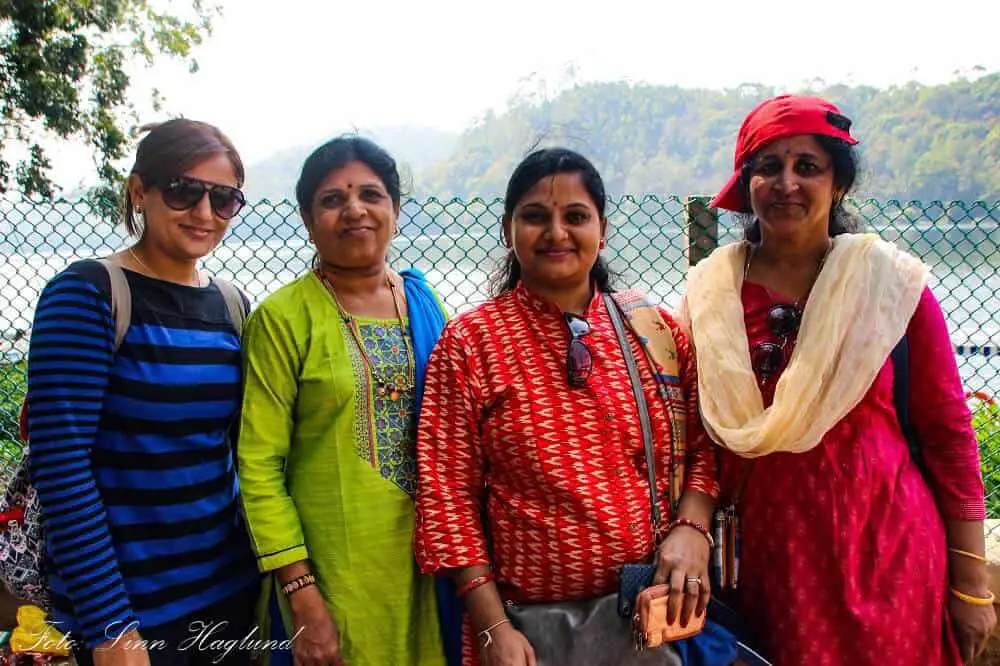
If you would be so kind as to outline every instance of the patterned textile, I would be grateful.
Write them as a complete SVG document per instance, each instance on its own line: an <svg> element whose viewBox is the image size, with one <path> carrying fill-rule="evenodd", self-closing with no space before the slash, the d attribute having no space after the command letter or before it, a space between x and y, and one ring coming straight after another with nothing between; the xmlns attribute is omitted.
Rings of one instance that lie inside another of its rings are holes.
<svg viewBox="0 0 1000 666"><path fill-rule="evenodd" d="M493 544L493 561L502 595L522 601L550 601L588 598L613 591L619 565L649 558L654 547L641 431L624 358L600 295L596 293L585 314L592 328L584 340L593 352L594 368L585 387L573 389L566 384L565 355L570 335L557 306L520 287L461 315L447 325L430 362L418 437L417 561L425 572L489 563L490 558L479 509L485 501ZM695 365L686 339L667 314L662 313L676 336L682 384L688 398L688 488L715 494L714 458L697 418ZM648 363L638 363L653 428L661 512L668 517L667 495L671 425ZM645 358L639 342L630 335L634 355Z"/></svg>
<svg viewBox="0 0 1000 666"><path fill-rule="evenodd" d="M907 331L911 352L911 415L923 446L930 488L913 461L896 419L891 361L886 363L860 404L830 430L816 448L801 454L777 453L754 460L740 503L742 539L739 599L742 612L775 665L875 666L887 663L958 666L959 662L945 608L948 574L943 516L947 519L983 520L983 488L979 469L977 448L941 309L929 290L925 291ZM759 285L747 282L741 292L750 345L774 339L767 324L767 311L775 304L792 302ZM722 457L723 498L730 496L749 462L726 451ZM766 405L772 398L776 378L762 387Z"/></svg>
<svg viewBox="0 0 1000 666"><path fill-rule="evenodd" d="M412 497L416 494L416 465L414 445L416 434L415 406L416 397L413 391L402 392L397 401L377 394L375 383L354 338L340 319L355 375L356 424L356 448L359 456L378 470L382 477L394 483ZM369 320L356 318L359 334L368 356L380 377L405 376L407 371L407 348L403 336L408 336L399 326L397 320Z"/></svg>
<svg viewBox="0 0 1000 666"><path fill-rule="evenodd" d="M643 292L636 290L628 290L613 294L614 300L623 313L627 326L637 337L658 383L661 398L668 406L671 431L671 449L674 460L685 460L687 449L687 400L679 375L677 345L673 332L660 310L651 304ZM668 498L677 506L684 488L685 466L681 464L671 465L671 476L672 487L668 488ZM662 522L658 528L662 530L667 526ZM662 532L657 538L662 539Z"/></svg>

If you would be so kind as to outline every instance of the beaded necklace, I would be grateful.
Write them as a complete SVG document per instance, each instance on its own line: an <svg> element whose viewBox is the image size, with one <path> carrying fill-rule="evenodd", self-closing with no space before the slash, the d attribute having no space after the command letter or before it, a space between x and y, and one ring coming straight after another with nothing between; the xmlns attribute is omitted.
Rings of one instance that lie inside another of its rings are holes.
<svg viewBox="0 0 1000 666"><path fill-rule="evenodd" d="M316 274L327 289L343 322L350 332L359 349L365 364L376 384L376 395L383 398L387 397L393 401L398 400L404 392L411 391L415 388L415 372L414 355L403 321L397 293L397 287L386 273L385 282L391 294L406 353L407 363L405 374L399 373L392 377L385 377L380 374L368 355L360 335L357 321L341 304L337 296L335 288L321 269L316 269Z"/></svg>

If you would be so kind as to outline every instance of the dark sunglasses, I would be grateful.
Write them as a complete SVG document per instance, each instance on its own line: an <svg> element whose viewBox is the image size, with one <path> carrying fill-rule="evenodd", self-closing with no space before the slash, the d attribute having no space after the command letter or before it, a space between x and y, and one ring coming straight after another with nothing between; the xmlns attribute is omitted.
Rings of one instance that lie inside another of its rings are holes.
<svg viewBox="0 0 1000 666"><path fill-rule="evenodd" d="M215 215L222 219L228 220L234 217L242 208L246 202L245 196L239 189L227 186L215 184L193 178L182 176L170 180L161 190L163 201L171 209L181 211L191 209L199 203L207 192L209 196L210 206Z"/></svg>
<svg viewBox="0 0 1000 666"><path fill-rule="evenodd" d="M802 313L801 309L794 305L774 305L768 312L768 325L772 334L781 338L780 343L770 342L757 343L752 350L751 355L752 367L764 382L778 371L784 359L785 351L789 337L797 331L801 323Z"/></svg>
<svg viewBox="0 0 1000 666"><path fill-rule="evenodd" d="M593 364L593 358L591 350L581 339L592 331L590 325L584 318L572 313L564 312L563 316L571 335L566 357L567 380L570 387L577 388L584 386L592 370Z"/></svg>

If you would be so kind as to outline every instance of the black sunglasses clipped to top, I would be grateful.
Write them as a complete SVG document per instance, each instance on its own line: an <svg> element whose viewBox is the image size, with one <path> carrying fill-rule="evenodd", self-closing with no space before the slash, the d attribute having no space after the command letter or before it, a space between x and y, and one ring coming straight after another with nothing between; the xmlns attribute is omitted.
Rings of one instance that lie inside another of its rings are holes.
<svg viewBox="0 0 1000 666"><path fill-rule="evenodd" d="M781 338L780 343L770 342L762 342L754 346L751 355L752 367L765 383L768 378L776 373L781 366L789 337L797 331L801 323L802 313L801 309L794 305L786 305L782 304L773 306L768 313L768 325L772 334Z"/></svg>
<svg viewBox="0 0 1000 666"><path fill-rule="evenodd" d="M570 341L566 356L566 364L567 380L570 387L576 388L583 387L592 371L593 357L590 349L582 339L591 332L590 323L584 318L569 312L564 312L563 316L571 335Z"/></svg>
<svg viewBox="0 0 1000 666"><path fill-rule="evenodd" d="M237 188L215 184L189 177L182 176L171 179L161 190L162 196L165 205L174 210L181 211L191 209L199 203L207 192L212 210L220 218L228 220L234 217L246 203L245 195Z"/></svg>

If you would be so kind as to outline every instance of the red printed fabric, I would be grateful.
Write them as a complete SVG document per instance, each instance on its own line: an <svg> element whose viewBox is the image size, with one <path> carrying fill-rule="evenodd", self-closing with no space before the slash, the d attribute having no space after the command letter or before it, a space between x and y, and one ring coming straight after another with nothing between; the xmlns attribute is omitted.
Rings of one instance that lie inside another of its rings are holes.
<svg viewBox="0 0 1000 666"><path fill-rule="evenodd" d="M653 549L648 486L641 430L625 362L602 298L596 293L585 315L592 328L584 340L593 352L594 366L585 388L569 388L564 363L570 335L557 307L520 287L451 320L432 355L427 375L418 435L419 476L415 546L418 563L424 572L489 563L487 540L480 518L483 501L488 512L497 584L505 598L537 602L590 598L615 590L618 568L624 563L649 559ZM687 392L689 465L685 487L716 494L714 454L708 449L697 411L695 366L687 340L670 317L664 314L676 336L682 385ZM632 341L652 422L658 489L664 521L669 515L667 496L670 459L670 430L667 412L637 341Z"/></svg>
<svg viewBox="0 0 1000 666"><path fill-rule="evenodd" d="M929 471L929 485L913 462L897 421L893 399L893 368L889 360L860 404L830 430L818 446L802 454L779 453L755 459L740 502L742 533L739 603L745 617L776 666L856 666L892 664L960 665L946 610L948 575L943 517L980 521L985 512L977 447L945 323L936 299L926 290L908 328L911 362L911 411ZM775 340L767 325L767 309L778 303L791 303L757 284L745 283L743 291L744 312L750 345ZM722 457L723 498L730 496L748 463L727 451ZM771 404L775 377L763 389L765 404Z"/></svg>

